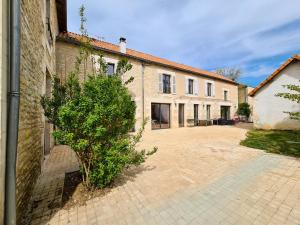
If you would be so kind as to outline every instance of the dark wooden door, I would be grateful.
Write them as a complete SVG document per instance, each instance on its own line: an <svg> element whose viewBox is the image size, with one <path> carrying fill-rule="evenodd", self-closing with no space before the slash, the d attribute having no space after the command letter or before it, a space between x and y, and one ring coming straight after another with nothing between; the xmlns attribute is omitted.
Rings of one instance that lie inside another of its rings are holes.
<svg viewBox="0 0 300 225"><path fill-rule="evenodd" d="M184 104L179 104L178 117L179 127L184 127Z"/></svg>

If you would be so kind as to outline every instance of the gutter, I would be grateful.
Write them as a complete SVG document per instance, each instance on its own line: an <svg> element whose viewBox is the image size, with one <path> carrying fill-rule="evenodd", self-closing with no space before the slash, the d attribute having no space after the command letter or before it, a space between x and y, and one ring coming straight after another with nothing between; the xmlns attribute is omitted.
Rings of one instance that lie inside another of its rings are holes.
<svg viewBox="0 0 300 225"><path fill-rule="evenodd" d="M5 185L5 225L16 225L16 162L17 152L18 138L19 116L20 87L20 0L8 0L9 10L9 22L8 26L9 34L8 67L8 95L7 128L6 151L6 162Z"/></svg>

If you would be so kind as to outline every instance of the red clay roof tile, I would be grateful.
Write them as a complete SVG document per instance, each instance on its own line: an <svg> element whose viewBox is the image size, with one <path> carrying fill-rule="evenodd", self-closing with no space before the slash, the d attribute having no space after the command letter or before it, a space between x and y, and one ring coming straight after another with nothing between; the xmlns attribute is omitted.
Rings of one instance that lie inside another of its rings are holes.
<svg viewBox="0 0 300 225"><path fill-rule="evenodd" d="M148 62L160 64L166 66L185 71L193 73L199 75L205 76L216 79L225 81L234 84L238 85L237 84L236 82L226 77L216 73L196 68L182 64L174 62L148 54L129 49L127 47L126 54L122 54L119 50L119 46L114 44L102 41L92 38L91 37L91 42L92 46L97 47L101 50L123 55L128 57L132 57L137 59L146 61ZM81 40L82 36L78 34L71 32L64 32L59 34L58 39L59 40L72 40L78 42Z"/></svg>

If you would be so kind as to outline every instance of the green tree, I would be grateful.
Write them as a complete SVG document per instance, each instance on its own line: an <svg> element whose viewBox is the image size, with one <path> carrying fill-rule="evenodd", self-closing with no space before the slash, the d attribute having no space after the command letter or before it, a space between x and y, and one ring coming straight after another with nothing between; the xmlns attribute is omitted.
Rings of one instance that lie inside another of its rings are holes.
<svg viewBox="0 0 300 225"><path fill-rule="evenodd" d="M242 116L246 116L248 119L251 113L250 105L249 104L245 102L246 103L240 103L238 106L237 114Z"/></svg>
<svg viewBox="0 0 300 225"><path fill-rule="evenodd" d="M74 71L68 74L66 84L61 83L58 78L54 78L52 96L50 97L43 96L41 101L45 112L45 116L52 118L51 121L57 128L53 135L58 143L69 145L75 152L80 164L82 175L84 185L89 188L94 187L102 188L109 184L127 167L131 165L138 165L144 162L147 157L157 151L157 147L150 151L143 150L139 151L136 150L136 144L140 141L144 129L145 123L142 124L142 128L134 135L129 133L135 123L135 116L136 106L128 89L127 84L133 81L132 77L123 83L121 78L123 74L130 70L132 66L125 57L118 62L116 73L112 75L108 75L106 70L107 66L103 59L101 52L95 51L90 44L90 40L87 35L83 25L86 20L84 17L84 8L80 8L81 21L82 39L80 47L80 52L74 67ZM89 73L81 84L79 80L79 76L86 75L87 71L82 74L80 71L81 66L84 66L86 61L96 54L100 68Z"/></svg>
<svg viewBox="0 0 300 225"><path fill-rule="evenodd" d="M283 87L287 88L292 93L288 92L284 93L279 93L274 96L276 96L284 98L297 103L300 104L300 85L292 84L288 84L290 85L283 85ZM285 113L289 114L290 118L296 120L300 120L300 112L285 112Z"/></svg>
<svg viewBox="0 0 300 225"><path fill-rule="evenodd" d="M238 78L239 80L241 73L242 75L242 72L240 68L219 68L214 71L218 74L225 76L229 78L234 81L238 81Z"/></svg>

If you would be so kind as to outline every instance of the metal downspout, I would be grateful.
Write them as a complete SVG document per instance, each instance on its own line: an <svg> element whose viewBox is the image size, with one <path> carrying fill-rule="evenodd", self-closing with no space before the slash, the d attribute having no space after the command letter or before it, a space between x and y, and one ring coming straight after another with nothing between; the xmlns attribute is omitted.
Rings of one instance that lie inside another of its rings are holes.
<svg viewBox="0 0 300 225"><path fill-rule="evenodd" d="M8 0L9 10L10 13L9 18L9 59L8 61L9 65L8 69L9 73L8 82L8 102L7 125L6 155L5 191L5 225L16 225L16 160L17 154L18 136L19 114L20 85L20 0Z"/></svg>
<svg viewBox="0 0 300 225"><path fill-rule="evenodd" d="M145 112L143 111L145 111L144 107L145 109L144 98L144 77L145 65L146 64L142 63L142 123L144 123L145 119Z"/></svg>

